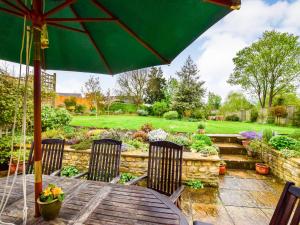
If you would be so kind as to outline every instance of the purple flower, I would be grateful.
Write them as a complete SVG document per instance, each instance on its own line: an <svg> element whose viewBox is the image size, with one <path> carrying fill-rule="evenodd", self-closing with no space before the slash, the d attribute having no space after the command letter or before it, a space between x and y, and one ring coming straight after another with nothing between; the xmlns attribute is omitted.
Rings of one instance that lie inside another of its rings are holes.
<svg viewBox="0 0 300 225"><path fill-rule="evenodd" d="M241 132L240 135L242 135L244 138L249 139L260 139L262 138L262 134L260 133L258 133L254 131L244 131L246 132Z"/></svg>

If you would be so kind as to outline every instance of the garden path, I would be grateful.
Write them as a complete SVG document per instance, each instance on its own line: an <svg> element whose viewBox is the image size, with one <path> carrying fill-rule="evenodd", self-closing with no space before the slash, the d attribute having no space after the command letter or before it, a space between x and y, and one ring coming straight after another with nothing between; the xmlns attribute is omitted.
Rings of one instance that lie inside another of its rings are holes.
<svg viewBox="0 0 300 225"><path fill-rule="evenodd" d="M183 193L181 206L183 210L190 222L194 220L198 220L216 225L268 225L283 189L284 184L272 176L267 176L257 175L253 170L229 170L226 176L220 178L220 188L206 188L196 191L187 190Z"/></svg>

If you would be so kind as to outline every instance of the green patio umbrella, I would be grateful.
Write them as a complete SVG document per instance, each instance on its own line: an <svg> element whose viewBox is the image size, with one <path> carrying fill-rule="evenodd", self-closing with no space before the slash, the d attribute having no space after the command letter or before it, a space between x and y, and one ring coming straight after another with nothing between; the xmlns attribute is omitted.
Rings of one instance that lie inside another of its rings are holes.
<svg viewBox="0 0 300 225"><path fill-rule="evenodd" d="M41 160L41 73L41 66L47 69L113 74L140 68L170 63L174 58L201 34L231 11L240 7L240 0L76 0L27 0L29 5L25 5L26 0L0 0L0 59L16 62L19 62L20 42L23 26L23 20L25 16L32 24L34 32L34 52L32 65L34 66L34 81L35 147L35 194L37 199L42 187ZM49 36L49 48L41 50L41 28L46 24ZM36 214L39 214L36 207Z"/></svg>

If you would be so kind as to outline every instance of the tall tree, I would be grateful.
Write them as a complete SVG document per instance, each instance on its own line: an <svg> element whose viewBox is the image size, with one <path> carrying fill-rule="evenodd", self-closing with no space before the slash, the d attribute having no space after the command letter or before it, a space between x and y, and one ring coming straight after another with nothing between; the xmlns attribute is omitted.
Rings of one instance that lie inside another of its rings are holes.
<svg viewBox="0 0 300 225"><path fill-rule="evenodd" d="M101 86L100 78L98 77L90 76L90 77L87 82L85 82L83 87L82 90L82 91L85 95L87 99L89 99L92 104L96 109L96 115L100 114L99 113L99 109L103 100L103 96Z"/></svg>
<svg viewBox="0 0 300 225"><path fill-rule="evenodd" d="M218 95L212 92L210 92L209 91L208 96L207 106L210 111L213 110L217 110L221 107L221 103L222 99L221 96Z"/></svg>
<svg viewBox="0 0 300 225"><path fill-rule="evenodd" d="M288 90L292 90L299 84L300 74L300 45L298 41L298 36L286 33L282 33L274 31L266 31L261 38L250 46L239 51L233 61L235 65L234 71L230 76L228 83L235 85L240 85L245 90L256 95L262 108L267 106L271 107L273 103L273 99L279 94Z"/></svg>
<svg viewBox="0 0 300 225"><path fill-rule="evenodd" d="M177 111L182 116L189 111L193 110L201 106L202 106L202 100L205 94L205 90L203 86L205 82L203 81L199 81L199 77L198 73L199 71L196 64L193 61L190 56L189 56L180 71L176 73L179 78L179 82L178 87L172 100L172 108Z"/></svg>
<svg viewBox="0 0 300 225"><path fill-rule="evenodd" d="M164 91L166 84L166 80L163 76L163 72L161 68L162 67L152 67L150 70L149 74L149 78L147 84L145 95L145 101L148 103L152 104L157 101L162 101L164 98L165 100L165 95Z"/></svg>
<svg viewBox="0 0 300 225"><path fill-rule="evenodd" d="M122 74L118 77L117 82L119 86L119 94L124 96L131 97L136 105L141 105L145 96L145 90L147 85L149 69L141 69L137 70L126 72Z"/></svg>
<svg viewBox="0 0 300 225"><path fill-rule="evenodd" d="M235 92L230 92L225 101L223 105L220 109L221 112L224 113L233 113L242 110L247 110L252 108L252 104L247 100L243 93Z"/></svg>

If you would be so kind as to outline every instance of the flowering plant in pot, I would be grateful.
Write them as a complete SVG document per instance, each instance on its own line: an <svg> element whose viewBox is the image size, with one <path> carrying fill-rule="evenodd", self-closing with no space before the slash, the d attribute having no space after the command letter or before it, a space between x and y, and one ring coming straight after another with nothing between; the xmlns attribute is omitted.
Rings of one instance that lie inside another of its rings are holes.
<svg viewBox="0 0 300 225"><path fill-rule="evenodd" d="M63 200L64 200L64 193L61 188L53 184L49 184L48 187L41 192L39 197L37 200L37 204L38 202L40 212L42 216L46 221L55 219L59 214Z"/></svg>
<svg viewBox="0 0 300 225"><path fill-rule="evenodd" d="M204 121L201 121L198 125L198 133L201 134L205 134L205 131L206 125Z"/></svg>
<svg viewBox="0 0 300 225"><path fill-rule="evenodd" d="M246 132L241 132L240 135L241 135L240 139L242 140L242 143L244 147L247 147L251 141L251 140L256 139L261 139L261 134L254 131L244 131Z"/></svg>

